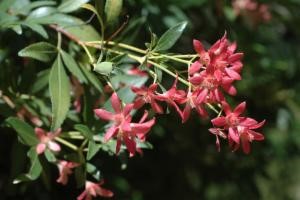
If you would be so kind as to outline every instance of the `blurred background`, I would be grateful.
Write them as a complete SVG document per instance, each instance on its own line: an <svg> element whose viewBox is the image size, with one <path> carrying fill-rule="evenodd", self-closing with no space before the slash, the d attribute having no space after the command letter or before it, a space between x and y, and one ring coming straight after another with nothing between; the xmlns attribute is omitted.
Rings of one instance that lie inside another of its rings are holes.
<svg viewBox="0 0 300 200"><path fill-rule="evenodd" d="M154 150L145 150L142 157L138 156L122 162L114 157L100 155L101 161L110 165L103 164L102 172L108 181L106 185L116 193L114 199L129 200L151 200L155 199L190 200L208 199L206 200L229 199L295 200L300 199L300 100L300 88L300 0L238 0L234 1L222 0L125 0L122 16L129 15L129 26L134 27L128 32L123 34L124 42L137 44L144 49L143 41L150 40L149 26L153 32L160 35L170 27L181 21L187 20L189 24L181 39L171 51L176 52L186 52L193 53L192 39L201 40L208 47L223 35L226 30L230 41L237 41L239 51L244 53L244 59L243 80L236 83L238 90L238 96L229 99L235 105L242 101L247 101L247 115L260 121L266 119L267 123L261 131L265 136L265 141L252 143L252 150L250 155L245 155L240 151L232 153L226 142L222 141L220 154L215 147L215 137L208 132L211 122L200 119L195 113L187 123L182 125L178 116L173 112L169 115L158 116L157 124L149 136L149 140L154 146ZM81 191L75 191L71 185L66 188L55 186L50 192L44 186L35 182L26 187L8 185L0 186L4 199L21 199L18 195L22 194L22 199L74 199ZM12 166L4 159L7 154L7 140L1 140L0 145L1 151L0 178L8 178L6 173ZM38 189L44 193L37 198L33 191ZM165 76L165 81L170 83L169 77Z"/></svg>

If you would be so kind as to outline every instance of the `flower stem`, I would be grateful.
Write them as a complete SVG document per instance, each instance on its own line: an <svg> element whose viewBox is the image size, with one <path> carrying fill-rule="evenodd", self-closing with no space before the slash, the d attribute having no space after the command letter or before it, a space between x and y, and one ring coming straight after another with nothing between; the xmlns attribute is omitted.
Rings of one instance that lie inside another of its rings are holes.
<svg viewBox="0 0 300 200"><path fill-rule="evenodd" d="M59 137L55 137L54 139L64 145L75 151L79 150L78 149L78 147L71 143Z"/></svg>

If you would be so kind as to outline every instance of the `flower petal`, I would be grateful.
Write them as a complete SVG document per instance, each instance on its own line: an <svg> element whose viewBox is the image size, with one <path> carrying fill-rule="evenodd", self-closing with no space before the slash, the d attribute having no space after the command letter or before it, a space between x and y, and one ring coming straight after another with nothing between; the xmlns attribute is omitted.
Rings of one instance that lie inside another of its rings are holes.
<svg viewBox="0 0 300 200"><path fill-rule="evenodd" d="M244 112L246 107L246 102L245 101L241 103L234 109L233 113L237 116L238 116Z"/></svg>
<svg viewBox="0 0 300 200"><path fill-rule="evenodd" d="M226 118L224 116L220 116L220 117L215 118L211 120L212 124L215 126L222 127L226 125Z"/></svg>
<svg viewBox="0 0 300 200"><path fill-rule="evenodd" d="M118 97L116 92L114 92L111 97L111 104L113 108L116 113L120 113L121 111L121 103L119 97Z"/></svg>
<svg viewBox="0 0 300 200"><path fill-rule="evenodd" d="M109 128L106 132L104 138L104 142L106 142L114 136L116 135L119 129L115 126L113 126Z"/></svg>
<svg viewBox="0 0 300 200"><path fill-rule="evenodd" d="M50 150L54 151L55 152L59 152L61 149L60 145L58 143L51 141L50 140L47 144Z"/></svg>
<svg viewBox="0 0 300 200"><path fill-rule="evenodd" d="M36 150L37 154L41 154L45 151L46 147L46 144L44 143L40 143L36 146Z"/></svg>
<svg viewBox="0 0 300 200"><path fill-rule="evenodd" d="M94 113L100 118L107 121L110 121L114 119L114 114L103 109L94 109Z"/></svg>
<svg viewBox="0 0 300 200"><path fill-rule="evenodd" d="M232 130L234 129L230 127L229 130L229 135L228 135L235 143L239 144L240 143L240 139L236 131Z"/></svg>

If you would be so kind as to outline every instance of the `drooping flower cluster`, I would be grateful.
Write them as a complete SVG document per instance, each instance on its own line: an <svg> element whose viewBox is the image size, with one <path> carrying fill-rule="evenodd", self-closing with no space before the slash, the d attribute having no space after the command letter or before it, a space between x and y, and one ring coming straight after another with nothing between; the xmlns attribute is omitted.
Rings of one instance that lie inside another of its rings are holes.
<svg viewBox="0 0 300 200"><path fill-rule="evenodd" d="M97 116L102 119L108 121L112 121L112 125L106 132L104 137L104 141L106 142L115 136L117 140L116 151L117 154L120 151L121 143L124 142L131 156L135 155L136 149L136 137L143 141L144 141L146 135L154 124L155 122L155 118L148 121L146 121L148 114L146 111L141 119L138 123L133 123L132 120L131 111L133 110L134 104L127 104L123 107L119 98L116 93L113 93L111 97L111 104L113 109L116 113L112 113L103 109L95 109L94 111Z"/></svg>
<svg viewBox="0 0 300 200"><path fill-rule="evenodd" d="M209 129L210 132L216 135L216 142L218 149L220 149L220 145L218 137L219 136L227 138L225 132L227 132L227 136L228 138L229 144L233 151L237 150L241 145L244 152L248 154L250 151L250 147L249 142L255 140L259 141L264 139L264 135L253 130L260 128L266 122L264 121L259 123L254 119L247 117L239 116L244 112L246 105L245 101L240 104L232 111L230 107L227 102L222 102L222 107L224 110L226 116L220 116L215 118L211 120L213 125L218 128L213 128Z"/></svg>
<svg viewBox="0 0 300 200"><path fill-rule="evenodd" d="M140 87L132 87L132 91L136 93L137 97L134 103L134 108L138 109L146 104L150 104L154 112L158 114L163 114L164 110L162 106L159 102L164 102L168 105L174 108L181 118L183 123L187 121L192 110L195 109L201 117L207 117L208 113L206 109L206 105L216 104L222 107L226 115L231 111L225 99L224 92L230 95L236 95L237 91L233 84L236 81L242 79L240 74L243 66L241 60L243 53L235 52L237 47L236 43L230 43L227 39L226 34L206 51L201 41L195 40L193 42L195 50L200 58L191 64L188 70L188 79L189 87L187 92L177 88L178 75L170 89L162 93L158 93L158 83L153 83L148 87L144 86ZM258 123L253 119L245 117L238 117L245 108L245 103L242 103L232 116L237 116L235 119L235 125L210 129L210 132L216 135L217 141L217 148L220 149L219 136L229 141L230 147L234 150L238 149L241 143L245 153L249 153L250 149L249 142L256 140L263 140L263 136L253 130L262 126L264 122ZM227 118L223 116L221 116L212 121L214 126L221 126L214 121ZM182 110L181 105L185 105Z"/></svg>

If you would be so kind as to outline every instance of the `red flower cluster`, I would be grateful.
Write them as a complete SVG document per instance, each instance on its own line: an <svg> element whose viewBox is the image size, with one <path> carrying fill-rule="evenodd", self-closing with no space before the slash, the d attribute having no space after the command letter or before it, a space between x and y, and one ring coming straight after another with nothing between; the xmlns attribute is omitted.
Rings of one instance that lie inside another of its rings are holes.
<svg viewBox="0 0 300 200"><path fill-rule="evenodd" d="M121 143L123 140L131 156L135 155L136 149L136 138L138 138L142 141L144 141L146 135L154 124L155 122L155 118L145 122L148 115L147 111L138 123L131 122L132 118L130 113L135 105L131 104L128 104L123 107L121 104L121 102L116 93L113 93L111 97L111 104L115 112L114 114L103 109L95 109L94 111L97 116L102 119L107 121L111 121L112 125L107 131L103 140L108 141L113 137L117 137L116 153L120 152Z"/></svg>
<svg viewBox="0 0 300 200"><path fill-rule="evenodd" d="M220 145L218 137L219 136L226 138L225 130L227 132L229 144L233 151L237 150L242 143L242 148L244 152L248 154L250 151L250 147L249 142L255 140L259 141L264 139L263 135L252 130L262 127L265 122L265 120L259 123L255 120L251 118L239 116L244 112L246 105L244 101L236 107L232 113L230 106L226 102L222 102L222 107L224 110L226 116L215 117L212 121L213 125L217 127L222 127L220 128L213 128L209 129L210 132L216 135L216 143L219 151L220 149Z"/></svg>
<svg viewBox="0 0 300 200"><path fill-rule="evenodd" d="M206 104L220 104L226 115L231 112L223 93L223 90L230 95L236 95L237 91L233 84L237 80L241 80L240 72L243 66L241 59L244 53L234 53L237 47L235 43L229 43L225 35L206 51L200 41L194 39L194 48L199 56L199 60L195 61L189 68L188 72L189 76L188 80L190 85L187 92L177 89L177 77L170 89L163 93L157 92L158 84L154 83L148 87L143 86L139 88L132 86L132 91L136 93L137 97L132 108L138 109L146 104L150 104L155 113L160 114L164 113L163 109L159 102L166 102L169 106L174 107L182 119L183 123L187 121L193 108L203 117L207 117L208 113L205 109ZM235 125L228 125L222 128L213 128L209 131L216 135L217 139L217 147L220 149L219 137L228 138L230 145L234 150L238 149L241 143L245 153L249 153L250 149L249 144L252 140L263 140L263 136L252 130L262 126L264 122L258 124L254 119L243 117L238 117L246 107L244 102L230 116L237 116ZM228 119L224 115L213 120L213 125L221 127L223 124L217 123L219 119ZM185 104L184 109L179 108L181 104ZM228 137L224 131L229 131Z"/></svg>

